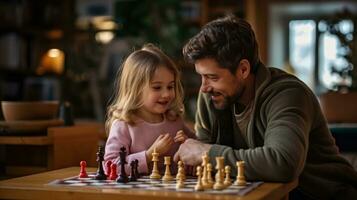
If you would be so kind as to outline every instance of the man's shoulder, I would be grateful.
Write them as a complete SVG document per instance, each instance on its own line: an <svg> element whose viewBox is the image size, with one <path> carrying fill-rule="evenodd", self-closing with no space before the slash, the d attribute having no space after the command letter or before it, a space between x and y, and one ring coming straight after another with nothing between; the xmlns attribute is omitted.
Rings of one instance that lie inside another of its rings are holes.
<svg viewBox="0 0 357 200"><path fill-rule="evenodd" d="M302 81L294 75L286 72L281 69L276 68L272 67L269 67L268 69L271 75L271 79L269 84L267 85L271 87L284 88L298 88L306 90L310 90L308 86Z"/></svg>

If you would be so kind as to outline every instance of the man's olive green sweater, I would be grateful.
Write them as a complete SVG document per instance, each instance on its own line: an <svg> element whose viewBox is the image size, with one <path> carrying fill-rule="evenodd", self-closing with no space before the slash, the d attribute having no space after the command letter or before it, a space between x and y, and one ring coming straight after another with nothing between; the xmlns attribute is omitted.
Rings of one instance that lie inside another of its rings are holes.
<svg viewBox="0 0 357 200"><path fill-rule="evenodd" d="M256 180L283 182L291 181L298 178L299 182L298 190L312 197L319 199L326 199L343 197L345 191L357 193L357 173L349 163L340 156L317 99L311 90L297 78L278 69L268 68L261 64L256 74L255 87L255 96L253 110L247 127L247 141L244 140L236 123L233 111L233 107L220 111L215 110L208 94L199 93L195 128L198 139L204 142L213 144L209 152L213 165L217 156L224 156L225 163L234 167L237 160L245 160L246 167L245 174L247 179L251 181ZM233 169L232 176L236 176L236 169Z"/></svg>

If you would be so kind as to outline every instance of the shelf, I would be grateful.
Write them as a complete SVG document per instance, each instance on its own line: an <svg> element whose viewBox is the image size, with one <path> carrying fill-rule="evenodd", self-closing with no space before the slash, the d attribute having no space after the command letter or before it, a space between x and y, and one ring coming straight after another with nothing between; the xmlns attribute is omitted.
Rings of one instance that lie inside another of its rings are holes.
<svg viewBox="0 0 357 200"><path fill-rule="evenodd" d="M39 146L45 145L49 145L53 144L53 142L51 138L47 136L0 136L0 144L11 145L41 145Z"/></svg>

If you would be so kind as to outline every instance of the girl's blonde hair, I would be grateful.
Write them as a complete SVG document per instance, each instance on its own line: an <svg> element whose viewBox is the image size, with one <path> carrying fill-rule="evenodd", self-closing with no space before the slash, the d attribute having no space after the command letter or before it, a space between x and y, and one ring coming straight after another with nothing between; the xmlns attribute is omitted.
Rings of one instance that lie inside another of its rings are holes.
<svg viewBox="0 0 357 200"><path fill-rule="evenodd" d="M144 87L149 84L153 77L156 70L160 67L164 67L170 70L174 74L175 88L175 98L167 112L165 114L166 118L170 120L176 120L183 112L183 91L180 79L180 74L174 62L158 48L152 44L146 44L140 49L130 54L122 65L121 74L118 73L116 84L116 93L111 103L108 107L105 127L108 133L114 120L121 120L134 125L134 114L143 104L142 96Z"/></svg>

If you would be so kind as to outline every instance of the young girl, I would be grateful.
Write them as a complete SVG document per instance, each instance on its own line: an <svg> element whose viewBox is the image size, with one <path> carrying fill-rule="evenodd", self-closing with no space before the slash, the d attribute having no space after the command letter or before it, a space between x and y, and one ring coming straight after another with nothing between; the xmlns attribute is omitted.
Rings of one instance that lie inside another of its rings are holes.
<svg viewBox="0 0 357 200"><path fill-rule="evenodd" d="M109 135L106 144L104 157L106 166L107 162L117 163L119 159L119 151L123 145L127 151L127 162L130 163L137 158L139 162L138 169L140 173L149 174L151 173L150 169L153 149L160 154L160 160L162 161L164 156L173 156L178 149L180 143L184 141L187 137L195 137L193 133L186 127L181 117L183 105L182 101L183 97L183 93L178 70L172 60L159 49L151 44L145 45L141 50L134 51L126 60L123 64L122 71L117 83L118 90L113 102L108 108L106 127L109 131ZM159 168L164 169L163 162L160 162ZM126 172L129 173L129 165L126 165Z"/></svg>

